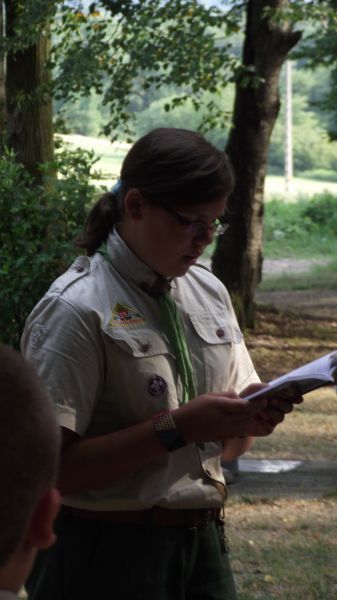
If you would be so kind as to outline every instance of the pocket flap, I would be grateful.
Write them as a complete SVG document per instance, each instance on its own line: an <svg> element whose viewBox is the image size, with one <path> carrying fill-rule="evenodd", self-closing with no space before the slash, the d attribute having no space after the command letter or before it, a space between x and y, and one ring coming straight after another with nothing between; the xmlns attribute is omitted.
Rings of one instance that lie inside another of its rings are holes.
<svg viewBox="0 0 337 600"><path fill-rule="evenodd" d="M105 329L106 335L114 342L130 354L136 357L152 356L166 354L170 352L165 340L154 330L147 328L137 328L128 330L126 327L122 328L118 327L109 327Z"/></svg>
<svg viewBox="0 0 337 600"><path fill-rule="evenodd" d="M237 325L231 320L230 315L223 311L220 313L193 313L189 315L192 324L197 333L203 340L209 344L240 343L243 337L241 332Z"/></svg>

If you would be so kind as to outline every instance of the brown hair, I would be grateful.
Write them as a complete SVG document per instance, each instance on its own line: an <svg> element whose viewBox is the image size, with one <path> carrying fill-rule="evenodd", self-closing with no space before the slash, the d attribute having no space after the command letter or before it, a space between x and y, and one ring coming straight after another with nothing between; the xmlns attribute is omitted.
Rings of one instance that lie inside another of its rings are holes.
<svg viewBox="0 0 337 600"><path fill-rule="evenodd" d="M60 431L55 418L52 405L40 379L31 365L19 354L10 347L0 344L0 486L0 567L6 562L21 540L30 517L36 504L45 492L53 486L55 480L59 454Z"/></svg>
<svg viewBox="0 0 337 600"><path fill-rule="evenodd" d="M137 188L146 199L163 204L192 204L211 200L222 195L227 196L232 192L234 185L234 175L227 155L208 142L201 134L189 130L174 128L159 128L151 131L136 142L127 153L122 165L119 191L115 193L107 193L101 197L90 212L86 222L83 239L79 242L80 246L86 248L89 256L95 252L102 242L106 240L115 223L121 220L124 196L130 188Z"/></svg>

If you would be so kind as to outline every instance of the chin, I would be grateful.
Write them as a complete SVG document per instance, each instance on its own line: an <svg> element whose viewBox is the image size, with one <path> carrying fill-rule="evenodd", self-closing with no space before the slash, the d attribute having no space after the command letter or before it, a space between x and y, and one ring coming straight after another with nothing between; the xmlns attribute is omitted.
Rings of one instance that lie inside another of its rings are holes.
<svg viewBox="0 0 337 600"><path fill-rule="evenodd" d="M183 266L171 270L170 274L164 276L171 278L174 277L180 277L185 275L189 269L190 267L186 265L183 265Z"/></svg>

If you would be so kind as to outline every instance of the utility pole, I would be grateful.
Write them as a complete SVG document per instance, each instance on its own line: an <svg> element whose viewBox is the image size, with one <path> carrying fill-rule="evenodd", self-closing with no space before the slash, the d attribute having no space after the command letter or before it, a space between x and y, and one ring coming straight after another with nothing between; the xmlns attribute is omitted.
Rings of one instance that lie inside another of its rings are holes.
<svg viewBox="0 0 337 600"><path fill-rule="evenodd" d="M292 72L291 61L287 60L285 64L286 74L286 101L285 105L286 111L286 121L285 160L285 192L291 192L293 181L293 151L292 128Z"/></svg>

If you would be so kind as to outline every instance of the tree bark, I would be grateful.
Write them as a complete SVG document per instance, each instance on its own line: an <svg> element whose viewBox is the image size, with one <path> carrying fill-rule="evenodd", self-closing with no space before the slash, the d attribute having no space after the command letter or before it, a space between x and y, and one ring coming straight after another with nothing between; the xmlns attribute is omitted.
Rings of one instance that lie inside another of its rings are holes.
<svg viewBox="0 0 337 600"><path fill-rule="evenodd" d="M45 163L53 161L53 147L52 100L50 90L50 71L46 66L50 51L50 41L48 24L46 23L43 34L39 35L35 43L18 51L9 51L7 57L6 80L6 98L8 138L10 147L14 149L18 161L23 164L32 175L37 183L43 183L45 178L38 165ZM6 18L6 38L13 39L16 13L17 0L5 0Z"/></svg>
<svg viewBox="0 0 337 600"><path fill-rule="evenodd" d="M296 45L301 36L301 32L293 32L289 25L271 20L263 11L267 8L282 8L288 4L288 0L249 0L247 4L245 37L243 51L243 65L253 68L251 78L247 82L247 75L237 82L232 125L226 149L236 173L236 185L228 205L228 214L231 225L227 233L219 238L212 262L213 271L226 285L231 295L241 327L253 327L255 313L254 296L256 288L261 278L262 265L264 189L270 138L280 108L279 85L280 70L291 48ZM261 79L260 83L256 83L256 77Z"/></svg>

